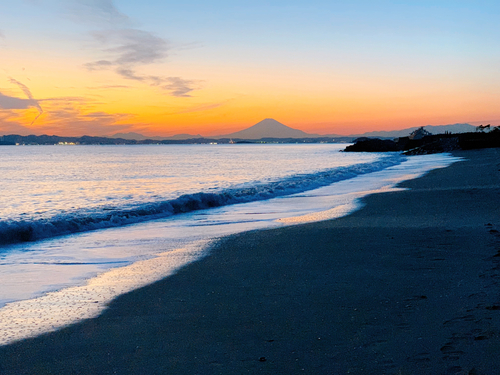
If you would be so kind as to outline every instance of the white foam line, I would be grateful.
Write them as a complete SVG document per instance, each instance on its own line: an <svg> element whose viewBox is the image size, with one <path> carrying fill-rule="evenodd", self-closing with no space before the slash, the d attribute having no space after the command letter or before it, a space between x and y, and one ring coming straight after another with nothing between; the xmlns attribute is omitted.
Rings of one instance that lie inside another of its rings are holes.
<svg viewBox="0 0 500 375"><path fill-rule="evenodd" d="M16 341L46 333L59 329L81 320L96 317L106 308L111 300L120 295L162 279L173 274L183 266L201 258L207 254L210 240L206 240L187 247L164 253L159 254L154 258L137 262L125 267L112 269L93 278L88 280L87 285L72 287L49 293L38 298L9 303L0 310L0 345L5 345Z"/></svg>

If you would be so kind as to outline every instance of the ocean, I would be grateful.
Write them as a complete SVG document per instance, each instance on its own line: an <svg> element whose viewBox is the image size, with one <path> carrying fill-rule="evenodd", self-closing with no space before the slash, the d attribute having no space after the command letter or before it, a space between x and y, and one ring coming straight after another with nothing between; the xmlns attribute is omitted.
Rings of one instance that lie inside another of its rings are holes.
<svg viewBox="0 0 500 375"><path fill-rule="evenodd" d="M394 190L397 182L417 177L432 169L444 167L460 159L447 154L406 157L398 153L343 153L344 144L234 144L230 145L145 145L123 146L6 146L0 148L0 278L0 345L46 332L100 313L109 301L118 295L168 276L181 267L208 254L211 248L221 237L241 232L343 217L362 206L360 198L369 194Z"/></svg>

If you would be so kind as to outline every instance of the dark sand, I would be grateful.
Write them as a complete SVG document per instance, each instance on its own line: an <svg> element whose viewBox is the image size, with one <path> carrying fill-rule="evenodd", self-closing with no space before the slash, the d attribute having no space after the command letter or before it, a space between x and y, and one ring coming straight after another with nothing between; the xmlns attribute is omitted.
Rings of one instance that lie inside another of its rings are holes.
<svg viewBox="0 0 500 375"><path fill-rule="evenodd" d="M403 184L412 190L373 195L365 199L366 207L342 219L272 230L245 233L224 239L211 255L182 269L178 274L118 298L102 316L44 336L0 348L0 374L7 374L376 374L500 374L500 149L456 153L469 159Z"/></svg>

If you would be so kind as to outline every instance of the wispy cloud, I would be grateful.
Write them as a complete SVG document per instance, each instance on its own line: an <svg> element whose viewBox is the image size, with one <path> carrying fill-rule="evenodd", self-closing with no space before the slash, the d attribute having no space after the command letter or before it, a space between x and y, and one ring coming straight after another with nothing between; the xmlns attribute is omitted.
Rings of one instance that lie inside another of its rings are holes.
<svg viewBox="0 0 500 375"><path fill-rule="evenodd" d="M44 112L38 100L34 98L30 90L27 86L13 78L9 78L9 81L20 88L29 99L25 99L6 95L0 92L0 108L7 110L16 110L32 108L36 108L39 112L37 116L31 122L30 126L34 124L34 123Z"/></svg>
<svg viewBox="0 0 500 375"><path fill-rule="evenodd" d="M46 104L46 110L47 118L44 127L46 129L51 129L60 133L73 134L96 134L100 135L107 134L111 129L115 131L125 129L128 125L117 124L118 121L123 121L133 116L129 114L119 113L108 113L104 111L96 110L96 105L100 104L98 101L87 98L67 96L69 97L57 97L38 99Z"/></svg>
<svg viewBox="0 0 500 375"><path fill-rule="evenodd" d="M171 91L172 95L178 97L190 97L188 93L196 89L197 81L183 79L179 77L168 77L150 76L145 77L138 77L138 79L143 80L149 81L150 85L160 87L161 89Z"/></svg>
<svg viewBox="0 0 500 375"><path fill-rule="evenodd" d="M127 79L139 81L146 81L147 77L140 76L136 74L136 73L133 69L121 67L116 68L116 72L124 78Z"/></svg>
<svg viewBox="0 0 500 375"><path fill-rule="evenodd" d="M138 64L149 64L160 61L166 57L169 49L168 43L163 39L143 30L129 29L119 30L116 36L119 46L110 49L109 51L116 54L117 58L113 63L123 66L132 66Z"/></svg>
<svg viewBox="0 0 500 375"><path fill-rule="evenodd" d="M118 10L112 0L66 0L62 2L67 10L68 15L74 22L90 24L100 27L110 25L123 25L128 26L132 24L132 23L129 17Z"/></svg>
<svg viewBox="0 0 500 375"><path fill-rule="evenodd" d="M34 124L34 123L43 113L44 112L38 101L34 98L30 90L27 86L13 78L8 78L11 83L16 85L21 88L21 89L29 99L29 101L33 103L31 106L36 107L34 108L38 109L39 113L35 118L30 125L30 126Z"/></svg>
<svg viewBox="0 0 500 375"><path fill-rule="evenodd" d="M83 102L88 101L88 98L75 96L74 97L70 96L65 96L63 97L58 97L46 98L38 99L38 102Z"/></svg>
<svg viewBox="0 0 500 375"><path fill-rule="evenodd" d="M162 62L168 57L172 47L168 41L148 31L130 27L132 23L131 19L119 11L111 0L71 0L69 10L73 12L72 18L77 18L79 22L85 22L97 26L100 30L90 33L98 45L103 58L84 64L85 68L90 71L109 69L113 70L120 76L125 79L141 82L158 87L177 97L190 97L189 93L197 88L194 81L176 77L163 77L140 74L141 67Z"/></svg>
<svg viewBox="0 0 500 375"><path fill-rule="evenodd" d="M88 70L92 71L93 70L97 70L109 68L114 66L113 62L108 60L99 60L97 61L85 64L85 66Z"/></svg>
<svg viewBox="0 0 500 375"><path fill-rule="evenodd" d="M26 135L32 133L30 129L18 122L12 120L16 115L10 111L2 111L0 114L0 134L15 134Z"/></svg>
<svg viewBox="0 0 500 375"><path fill-rule="evenodd" d="M169 49L168 43L163 39L143 30L129 29L122 29L118 30L93 33L94 38L105 47L101 50L111 58L96 61L86 64L86 67L91 70L113 67L118 71L122 70L126 72L124 75L126 78L133 69L138 66L158 62L165 58Z"/></svg>
<svg viewBox="0 0 500 375"><path fill-rule="evenodd" d="M0 133L7 134L17 133L20 134L31 134L35 131L38 134L53 134L70 136L93 135L104 135L113 134L120 131L129 130L133 128L132 124L128 124L118 123L126 121L134 116L129 114L117 113L108 113L103 111L95 110L95 102L90 101L75 97L58 97L38 100L45 102L44 122L33 128L21 125L22 119L19 114L15 109L25 109L23 108L17 108L7 109L0 111Z"/></svg>
<svg viewBox="0 0 500 375"><path fill-rule="evenodd" d="M59 107L48 113L49 121L41 128L46 132L51 132L55 134L79 135L106 135L129 129L133 126L127 124L117 124L118 121L123 121L132 116L128 114L111 114L103 111L83 112L83 108L77 106L68 105L61 108Z"/></svg>
<svg viewBox="0 0 500 375"><path fill-rule="evenodd" d="M0 32L0 39L5 39L5 35L1 29Z"/></svg>
<svg viewBox="0 0 500 375"><path fill-rule="evenodd" d="M85 67L90 71L106 69L112 69L123 78L136 81L143 82L170 92L171 95L177 97L191 97L189 93L196 89L196 81L184 79L180 77L167 77L142 75L136 72L141 66L161 62L166 58L171 47L165 40L143 30L129 29L123 29L110 32L97 32L93 34L95 39L103 46L102 51L109 58L99 60L85 64Z"/></svg>
<svg viewBox="0 0 500 375"><path fill-rule="evenodd" d="M9 82L18 87L28 98L19 97L9 92L0 92L0 134L32 134L35 130L36 134L83 135L87 134L96 135L106 135L132 129L133 124L122 124L129 119L133 118L132 114L116 113L108 113L97 109L100 103L98 100L77 96L63 96L57 97L35 98L30 89L23 83L9 76ZM21 125L24 121L24 110L35 108L39 113L30 125ZM44 113L44 120L42 124L37 124L36 129L31 126Z"/></svg>
<svg viewBox="0 0 500 375"><path fill-rule="evenodd" d="M173 96L180 97L190 97L189 93L195 89L193 86L196 82L191 80L186 80L179 77L169 77L165 79L165 83L159 86L166 90L170 90Z"/></svg>

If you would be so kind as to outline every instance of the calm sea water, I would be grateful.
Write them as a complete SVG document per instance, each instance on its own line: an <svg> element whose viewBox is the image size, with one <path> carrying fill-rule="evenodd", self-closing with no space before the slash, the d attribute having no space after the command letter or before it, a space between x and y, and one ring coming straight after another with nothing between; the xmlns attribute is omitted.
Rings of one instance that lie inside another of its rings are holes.
<svg viewBox="0 0 500 375"><path fill-rule="evenodd" d="M1 157L0 172L2 176L0 183L1 194L0 201L2 220L33 220L53 217L62 213L71 213L75 215L82 210L89 215L105 210L133 208L149 203L156 203L174 199L186 194L219 192L235 187L246 188L278 181L300 174L308 174L361 163L372 163L381 157L377 155L367 154L338 153L344 147L340 145L145 145L141 146L46 146L2 147L0 151Z"/></svg>
<svg viewBox="0 0 500 375"><path fill-rule="evenodd" d="M396 153L341 153L345 145L325 144L267 145L71 146L0 147L0 278L0 333L0 344L54 329L78 320L96 315L117 295L167 276L183 265L204 255L214 239L231 233L334 218L347 214L359 207L359 198L367 194L393 189L396 182L418 176L431 169L448 165L457 159L445 154L427 156L405 157Z"/></svg>

